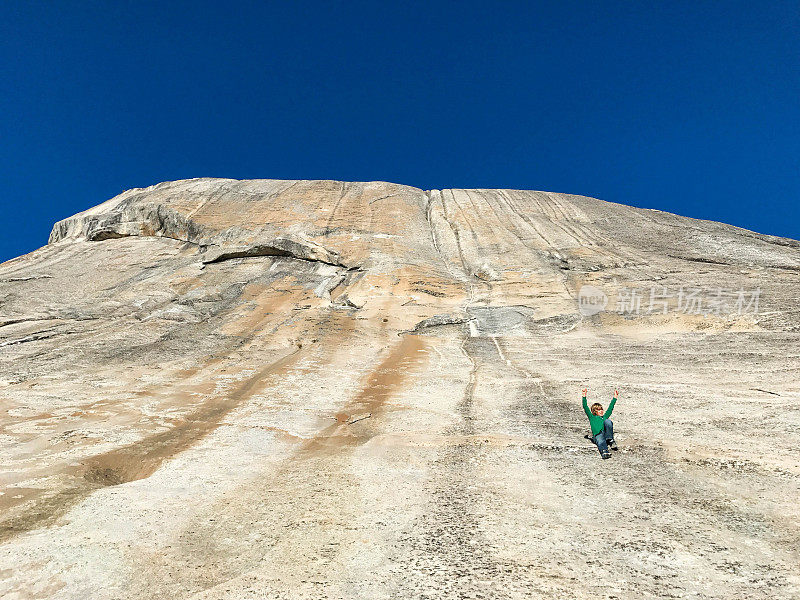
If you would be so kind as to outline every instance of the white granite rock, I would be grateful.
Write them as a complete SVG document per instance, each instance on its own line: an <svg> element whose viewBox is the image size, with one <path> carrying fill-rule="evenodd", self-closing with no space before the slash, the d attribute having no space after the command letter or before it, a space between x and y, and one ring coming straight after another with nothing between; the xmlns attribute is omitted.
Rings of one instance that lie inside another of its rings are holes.
<svg viewBox="0 0 800 600"><path fill-rule="evenodd" d="M0 596L4 598L661 598L665 597L790 599L800 597L800 445L800 242L719 224L577 196L520 190L423 190L381 182L194 179L132 190L54 225L48 246L0 265L0 452ZM605 462L587 439L579 391L588 385L590 400L607 404L616 386L621 394L612 416L621 450Z"/></svg>

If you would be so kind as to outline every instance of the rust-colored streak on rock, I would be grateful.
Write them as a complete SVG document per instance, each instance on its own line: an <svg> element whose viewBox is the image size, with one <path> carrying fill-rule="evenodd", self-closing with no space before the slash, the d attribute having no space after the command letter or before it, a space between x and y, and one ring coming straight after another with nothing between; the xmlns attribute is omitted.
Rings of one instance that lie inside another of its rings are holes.
<svg viewBox="0 0 800 600"><path fill-rule="evenodd" d="M397 388L401 387L413 368L421 364L425 342L423 336L413 335L405 335L401 342L395 346L387 357L370 375L365 386L353 400L350 406L352 412L371 412L376 413Z"/></svg>
<svg viewBox="0 0 800 600"><path fill-rule="evenodd" d="M98 487L111 486L146 478L156 471L163 462L194 445L218 427L224 417L263 386L269 377L285 371L298 357L302 351L299 347L289 354L265 366L242 382L229 394L212 399L192 413L170 430L152 435L132 444L92 457L70 473L75 478L70 486L54 494L39 497L21 514L0 520L0 542L19 534L52 523Z"/></svg>
<svg viewBox="0 0 800 600"><path fill-rule="evenodd" d="M85 479L104 485L115 485L148 477L166 460L195 444L219 426L223 418L257 390L269 376L279 374L295 361L300 351L298 349L288 355L264 367L238 385L230 394L209 401L170 430L153 435L133 444L94 457L85 463Z"/></svg>
<svg viewBox="0 0 800 600"><path fill-rule="evenodd" d="M428 354L424 351L426 342L423 336L409 335L404 336L401 342L394 346L388 355L369 375L363 388L336 417L336 422L323 430L304 445L302 451L326 448L336 448L361 444L374 435L369 428L365 428L363 422L349 424L348 422L353 415L370 413L371 417L363 421L371 421L381 416L385 411L385 404L405 383L407 379L422 363Z"/></svg>

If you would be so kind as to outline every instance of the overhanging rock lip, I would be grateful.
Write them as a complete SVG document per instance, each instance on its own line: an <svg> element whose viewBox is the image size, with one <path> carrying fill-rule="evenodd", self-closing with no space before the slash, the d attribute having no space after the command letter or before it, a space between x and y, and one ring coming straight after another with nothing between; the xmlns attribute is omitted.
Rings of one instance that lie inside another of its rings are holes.
<svg viewBox="0 0 800 600"><path fill-rule="evenodd" d="M209 245L202 259L202 264L213 264L237 258L259 257L266 256L286 257L309 262L316 262L348 270L360 270L360 265L346 265L340 258L339 254L309 240L300 241L282 237L277 237L271 240L233 246L227 246Z"/></svg>

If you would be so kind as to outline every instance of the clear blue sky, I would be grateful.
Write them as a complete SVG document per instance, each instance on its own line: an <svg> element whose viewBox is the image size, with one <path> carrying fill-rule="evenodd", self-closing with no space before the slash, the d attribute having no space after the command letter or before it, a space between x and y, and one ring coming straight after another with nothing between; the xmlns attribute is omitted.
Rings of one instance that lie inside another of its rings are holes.
<svg viewBox="0 0 800 600"><path fill-rule="evenodd" d="M796 206L800 195L800 5L796 2L395 2L234 2L3 2L0 19L0 212L3 222L0 261L44 245L53 222L96 204L128 188L189 177L385 180L426 188L495 187L560 191L728 222L761 232L800 238Z"/></svg>

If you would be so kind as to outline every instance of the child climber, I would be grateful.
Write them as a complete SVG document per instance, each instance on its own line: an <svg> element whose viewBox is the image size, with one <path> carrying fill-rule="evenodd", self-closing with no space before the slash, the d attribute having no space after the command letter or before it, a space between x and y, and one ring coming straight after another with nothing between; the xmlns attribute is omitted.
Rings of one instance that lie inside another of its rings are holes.
<svg viewBox="0 0 800 600"><path fill-rule="evenodd" d="M613 424L610 419L613 409L618 398L618 391L615 389L613 398L609 405L608 410L604 413L602 405L598 403L593 403L590 408L587 403L587 389L582 389L582 405L586 414L589 419L591 431L591 439L597 446L602 458L607 459L611 457L609 447L615 451L619 450L614 439L613 428Z"/></svg>

